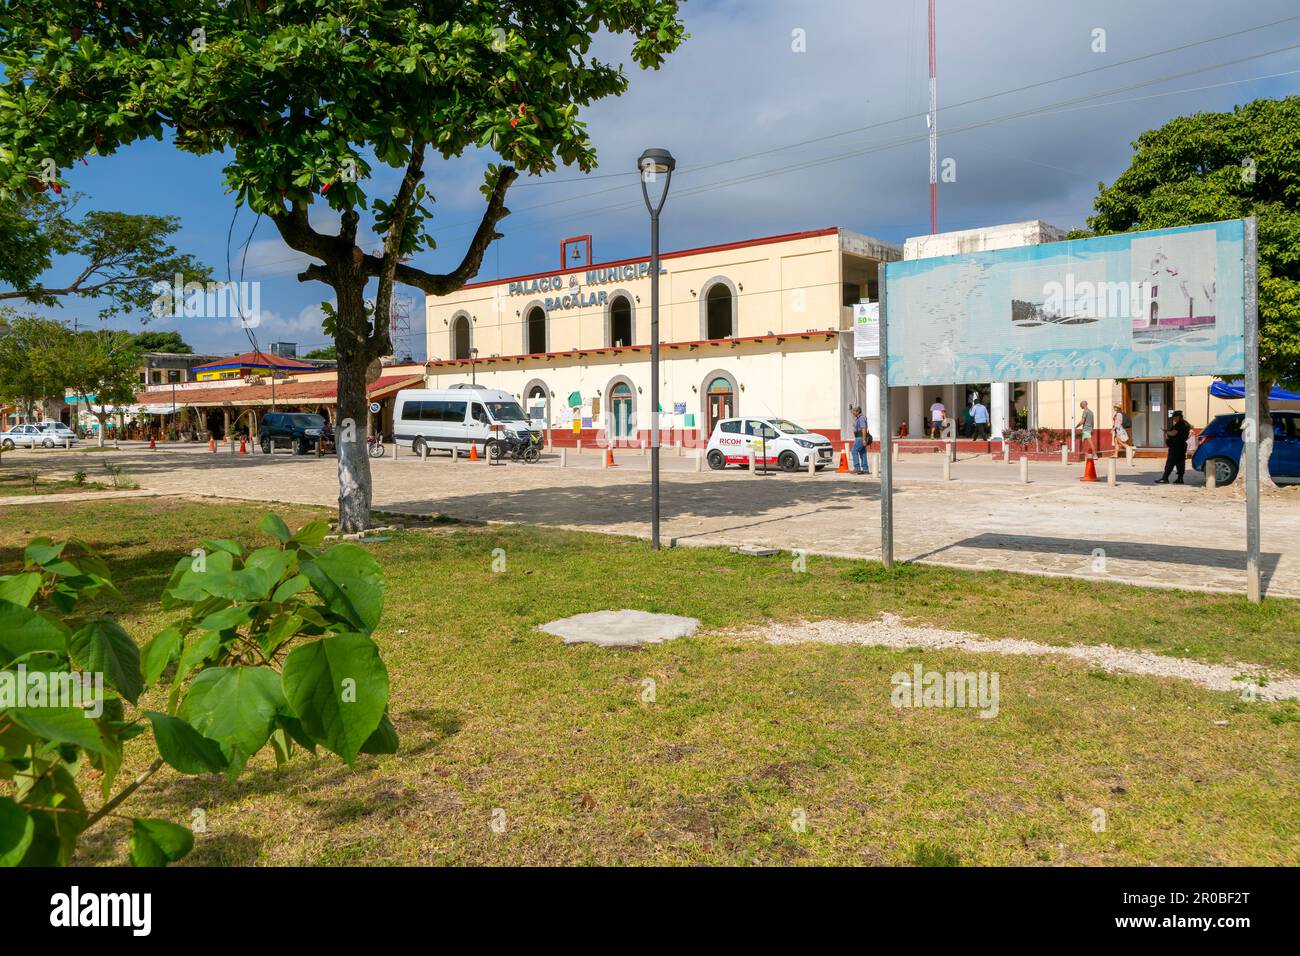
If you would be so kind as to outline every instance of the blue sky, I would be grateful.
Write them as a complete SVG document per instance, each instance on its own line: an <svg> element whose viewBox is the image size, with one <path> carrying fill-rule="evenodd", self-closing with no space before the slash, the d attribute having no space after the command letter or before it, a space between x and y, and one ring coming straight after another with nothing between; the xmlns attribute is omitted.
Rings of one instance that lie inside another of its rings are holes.
<svg viewBox="0 0 1300 956"><path fill-rule="evenodd" d="M838 225L894 242L929 231L925 0L868 3L821 0L691 0L682 9L691 37L658 73L628 67L629 93L595 105L584 114L601 163L589 178L563 168L547 178L522 178L510 192L504 238L488 251L479 280L555 268L562 237L591 233L597 262L645 254L648 228L634 163L645 146L667 146L680 163L663 216L662 243L669 249ZM1245 5L1199 0L1091 0L1086 5L1063 0L938 0L939 157L955 161L956 181L940 185L940 230L1039 218L1066 228L1083 225L1099 182L1109 183L1126 167L1136 135L1179 115L1300 92L1300 48L1300 16L1295 0L1261 0ZM223 191L222 156L193 157L151 140L67 172L74 190L86 194L85 207L176 215L183 224L176 243L225 275L228 231L235 279L254 218ZM243 278L262 282L259 342L295 341L301 351L325 344L318 307L330 289L294 279L307 260L285 247L264 219L249 244ZM474 150L455 161L427 163L427 184L437 200L432 228L440 247L416 263L439 272L457 265L482 211L479 183L492 154ZM149 329L177 329L198 351L231 352L248 348L247 337L231 322L193 318L150 321ZM422 294L403 288L412 305L412 335L398 349L424 359ZM97 306L74 300L52 314L94 323ZM624 60L629 42L603 37L599 49L606 59ZM1159 55L1149 55L1291 17L1291 21ZM383 195L396 175L384 170L372 195ZM1094 51L1099 30L1104 31L1105 52ZM336 220L323 208L318 225ZM113 323L138 329L139 319Z"/></svg>

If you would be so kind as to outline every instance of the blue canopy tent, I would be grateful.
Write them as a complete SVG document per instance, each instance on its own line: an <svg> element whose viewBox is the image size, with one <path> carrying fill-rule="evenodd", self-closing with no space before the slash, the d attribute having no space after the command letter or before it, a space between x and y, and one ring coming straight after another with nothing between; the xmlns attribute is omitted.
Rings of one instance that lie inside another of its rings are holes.
<svg viewBox="0 0 1300 956"><path fill-rule="evenodd" d="M1210 385L1210 395L1225 399L1244 399L1244 385L1240 380L1230 383L1217 380ZM1272 388L1269 397L1269 401L1300 401L1300 394L1287 391L1276 385Z"/></svg>

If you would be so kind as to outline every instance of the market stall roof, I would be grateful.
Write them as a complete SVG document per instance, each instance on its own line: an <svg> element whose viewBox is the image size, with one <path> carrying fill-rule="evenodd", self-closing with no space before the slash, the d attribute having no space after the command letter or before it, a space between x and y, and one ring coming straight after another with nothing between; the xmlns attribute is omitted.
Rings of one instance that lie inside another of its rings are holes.
<svg viewBox="0 0 1300 956"><path fill-rule="evenodd" d="M317 370L319 366L311 362L260 352L248 352L231 357L224 357L212 362L194 367L191 372L198 373L212 371L232 370L244 368L295 370Z"/></svg>
<svg viewBox="0 0 1300 956"><path fill-rule="evenodd" d="M1230 399L1244 399L1244 386L1240 379L1231 383L1215 380L1210 387L1210 394L1215 397ZM1294 393L1275 385L1272 389L1269 396L1269 401L1300 401L1300 394Z"/></svg>
<svg viewBox="0 0 1300 956"><path fill-rule="evenodd" d="M266 405L272 402L272 385L250 382L242 385L179 389L175 393L176 408ZM307 381L277 382L274 391L276 405L315 404L334 404L337 400L337 381L332 378ZM381 377L367 387L367 396L373 399L383 397L403 388L421 385L424 380L424 375L405 372ZM137 393L137 402L152 409L151 414L170 414L172 408L170 391L156 389Z"/></svg>

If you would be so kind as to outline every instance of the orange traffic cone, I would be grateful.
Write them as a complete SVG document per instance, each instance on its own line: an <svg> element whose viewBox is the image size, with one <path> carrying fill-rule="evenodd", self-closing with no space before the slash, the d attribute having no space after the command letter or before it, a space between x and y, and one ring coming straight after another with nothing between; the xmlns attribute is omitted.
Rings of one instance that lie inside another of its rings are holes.
<svg viewBox="0 0 1300 956"><path fill-rule="evenodd" d="M247 445L246 436L241 436L239 455L247 455Z"/></svg>
<svg viewBox="0 0 1300 956"><path fill-rule="evenodd" d="M477 447L475 443L471 442L470 451L468 461L479 461L479 456L477 452Z"/></svg>
<svg viewBox="0 0 1300 956"><path fill-rule="evenodd" d="M1085 470L1084 474L1079 480L1085 482L1095 482L1099 481L1096 471L1095 464L1093 456L1089 455L1086 459Z"/></svg>
<svg viewBox="0 0 1300 956"><path fill-rule="evenodd" d="M850 470L848 460L848 446L846 442L843 447L837 473L849 473Z"/></svg>
<svg viewBox="0 0 1300 956"><path fill-rule="evenodd" d="M210 436L209 447L209 451L215 453L216 449L214 436Z"/></svg>
<svg viewBox="0 0 1300 956"><path fill-rule="evenodd" d="M616 462L615 462L611 446L607 448L606 455L606 459L605 463L606 467L616 467Z"/></svg>
<svg viewBox="0 0 1300 956"><path fill-rule="evenodd" d="M151 450L156 449L156 442L155 437L151 434L149 446Z"/></svg>

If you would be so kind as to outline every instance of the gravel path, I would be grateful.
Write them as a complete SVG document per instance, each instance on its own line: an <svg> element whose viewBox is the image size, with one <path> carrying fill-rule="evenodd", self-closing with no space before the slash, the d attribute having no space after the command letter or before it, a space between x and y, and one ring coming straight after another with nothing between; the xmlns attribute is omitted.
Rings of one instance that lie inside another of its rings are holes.
<svg viewBox="0 0 1300 956"><path fill-rule="evenodd" d="M884 612L877 621L857 622L827 620L789 625L773 625L752 633L771 644L788 645L807 643L843 644L909 649L913 648L954 649L972 652L1017 655L1054 655L1073 658L1109 672L1166 677L1189 681L1210 690L1238 693L1251 686L1260 700L1300 700L1300 677L1271 671L1256 665L1243 663L1218 665L1140 651L1121 649L1106 644L1057 646L1019 639L987 639L971 633L904 624L899 616ZM1262 687L1242 676L1267 678Z"/></svg>

